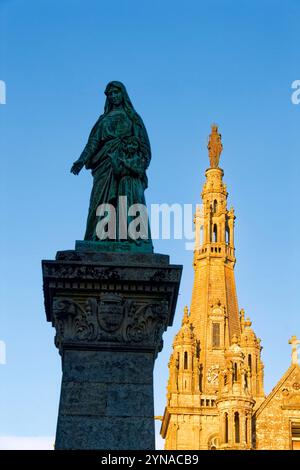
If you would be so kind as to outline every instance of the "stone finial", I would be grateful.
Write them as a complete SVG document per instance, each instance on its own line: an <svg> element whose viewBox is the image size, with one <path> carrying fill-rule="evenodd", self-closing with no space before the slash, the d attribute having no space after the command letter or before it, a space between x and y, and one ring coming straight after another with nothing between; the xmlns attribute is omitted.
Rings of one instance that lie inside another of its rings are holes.
<svg viewBox="0 0 300 470"><path fill-rule="evenodd" d="M246 326L244 327L249 327L250 328L252 324L252 322L249 317L247 317L244 324Z"/></svg>
<svg viewBox="0 0 300 470"><path fill-rule="evenodd" d="M185 323L186 325L189 321L188 307L186 305L184 308L184 314L182 322L182 327Z"/></svg>
<svg viewBox="0 0 300 470"><path fill-rule="evenodd" d="M219 164L220 156L223 148L221 140L221 134L218 133L218 127L216 124L212 124L212 129L207 146L209 155L210 163L210 167L213 168L218 168Z"/></svg>
<svg viewBox="0 0 300 470"><path fill-rule="evenodd" d="M300 345L300 339L299 341L295 335L294 335L290 338L289 342L292 346L292 363L293 365L297 365L298 363L298 345Z"/></svg>

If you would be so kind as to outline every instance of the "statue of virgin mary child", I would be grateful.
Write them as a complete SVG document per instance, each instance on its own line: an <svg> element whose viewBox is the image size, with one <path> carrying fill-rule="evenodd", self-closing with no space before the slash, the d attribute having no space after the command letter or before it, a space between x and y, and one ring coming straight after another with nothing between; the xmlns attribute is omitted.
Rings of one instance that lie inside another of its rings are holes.
<svg viewBox="0 0 300 470"><path fill-rule="evenodd" d="M98 207L102 204L111 204L118 210L118 196L127 196L129 208L132 204L145 204L144 191L148 186L146 172L151 159L151 149L146 129L141 118L134 109L125 87L121 82L111 81L105 89L106 100L103 114L99 118L91 130L87 143L81 155L71 168L71 173L78 174L85 164L86 169L91 169L93 177L93 186L91 195L85 236L84 240L99 241L96 230L99 219L96 213ZM151 237L148 229L149 237L151 243Z"/></svg>

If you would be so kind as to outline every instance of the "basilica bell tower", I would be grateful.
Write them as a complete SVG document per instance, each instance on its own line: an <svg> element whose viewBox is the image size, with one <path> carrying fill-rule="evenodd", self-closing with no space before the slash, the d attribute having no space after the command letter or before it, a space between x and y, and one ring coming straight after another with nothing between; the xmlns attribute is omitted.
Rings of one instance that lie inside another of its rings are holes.
<svg viewBox="0 0 300 470"><path fill-rule="evenodd" d="M201 195L202 205L198 207L194 218L196 236L193 261L194 271L194 280L190 310L185 308L181 328L175 337L173 344L173 350L169 363L169 375L167 401L161 429L162 436L165 440L165 448L183 450L194 449L252 449L252 417L255 410L264 399L263 380L263 366L260 355L262 347L251 327L251 322L245 315L244 310L239 311L234 274L235 259L234 232L235 218L234 209L227 207L227 187L223 180L224 172L218 165L223 147L217 125L213 125L208 143L210 166L205 173L206 178Z"/></svg>

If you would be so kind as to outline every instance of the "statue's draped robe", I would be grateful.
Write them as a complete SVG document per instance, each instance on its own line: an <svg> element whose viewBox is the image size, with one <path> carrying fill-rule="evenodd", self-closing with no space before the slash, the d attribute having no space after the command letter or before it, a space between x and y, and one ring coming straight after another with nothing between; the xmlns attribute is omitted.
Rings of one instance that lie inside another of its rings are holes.
<svg viewBox="0 0 300 470"><path fill-rule="evenodd" d="M149 165L151 156L150 144L145 127L141 118L135 112L134 120L130 119L126 112L122 109L118 110L114 110L102 115L95 124L91 132L87 143L80 157L80 161L84 163L86 168L92 170L93 180L93 187L91 195L85 236L85 240L98 240L96 233L96 228L99 218L96 214L96 210L100 204L111 204L117 209L117 201L120 187L121 191L121 195L127 195L128 199L128 206L134 203L138 203L145 204L144 191L147 186L147 182L146 169ZM134 135L138 140L139 144L139 155L144 166L144 171L137 177L134 173L131 177L137 181L130 181L130 177L125 177L127 181L122 181L122 177L114 172L112 162L115 162L122 157L125 139Z"/></svg>

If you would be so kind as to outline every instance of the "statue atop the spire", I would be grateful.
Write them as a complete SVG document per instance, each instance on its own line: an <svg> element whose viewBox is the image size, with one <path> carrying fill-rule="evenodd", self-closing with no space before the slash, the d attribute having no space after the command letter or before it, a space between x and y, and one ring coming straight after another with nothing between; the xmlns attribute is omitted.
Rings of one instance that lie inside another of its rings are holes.
<svg viewBox="0 0 300 470"><path fill-rule="evenodd" d="M219 164L220 156L223 148L221 140L221 134L218 133L218 127L216 124L212 124L212 129L207 146L209 155L210 163L210 167L213 168L218 168Z"/></svg>

